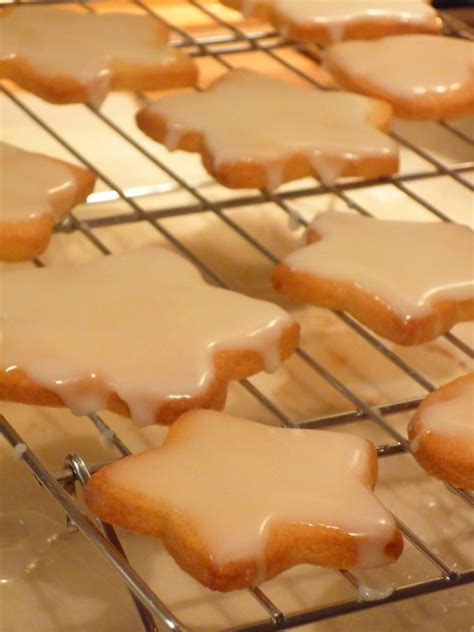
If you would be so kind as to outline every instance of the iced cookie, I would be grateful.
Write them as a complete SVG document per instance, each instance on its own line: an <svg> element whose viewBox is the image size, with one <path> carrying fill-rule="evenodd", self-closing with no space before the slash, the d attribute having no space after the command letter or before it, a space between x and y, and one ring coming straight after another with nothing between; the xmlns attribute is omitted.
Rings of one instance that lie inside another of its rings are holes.
<svg viewBox="0 0 474 632"><path fill-rule="evenodd" d="M109 90L152 90L194 85L197 78L197 71L193 61L167 44L167 31L160 23L149 16L120 13L96 14L76 12L45 7L21 7L13 10L4 10L0 15L0 78L10 78L23 88L53 103L67 103L86 102L96 105L100 104Z"/></svg>
<svg viewBox="0 0 474 632"><path fill-rule="evenodd" d="M429 35L405 35L368 42L345 42L331 47L326 54L326 64L340 85L346 89L386 100L392 104L395 114L403 118L432 120L447 119L474 114L474 42L458 38Z"/></svg>
<svg viewBox="0 0 474 632"><path fill-rule="evenodd" d="M426 397L417 410L408 427L408 432L413 454L422 467L431 475L457 487L474 490L474 373L470 373L443 386Z"/></svg>
<svg viewBox="0 0 474 632"><path fill-rule="evenodd" d="M348 434L268 427L247 420L209 411L194 411L181 417L171 429L162 447L126 458L102 469L90 480L85 490L85 500L90 509L104 520L136 532L161 538L179 565L207 587L224 591L256 585L297 564L308 563L337 568L367 568L392 563L401 554L403 542L392 516L377 499L372 490L376 479L377 461L374 446L364 439Z"/></svg>
<svg viewBox="0 0 474 632"><path fill-rule="evenodd" d="M344 213L329 212L318 215L310 226L308 236L309 244L291 254L274 270L273 283L277 290L298 300L338 310L345 310L378 334L399 344L412 345L432 340L448 330L457 322L474 319L474 263L473 258L474 232L468 227L446 223L426 223L378 220Z"/></svg>
<svg viewBox="0 0 474 632"><path fill-rule="evenodd" d="M184 411L198 407L223 407L228 380L239 379L263 370L272 371L295 349L300 329L290 315L275 305L205 284L197 270L188 261L168 250L154 246L78 266L20 270L3 270L0 320L3 324L2 352L0 356L0 399L50 406L67 406L79 415L106 409L131 417L137 424L170 423Z"/></svg>
<svg viewBox="0 0 474 632"><path fill-rule="evenodd" d="M270 21L284 36L298 41L318 43L325 45L343 40L379 38L389 35L398 35L404 33L439 33L441 25L441 21L428 1L422 0L221 0L225 5L241 11L246 16L253 16Z"/></svg>
<svg viewBox="0 0 474 632"><path fill-rule="evenodd" d="M377 177L395 172L398 167L398 150L394 142L380 130L386 130L391 120L391 108L383 102L348 93L324 92L301 88L245 69L238 69L229 72L212 85L206 92L166 96L142 109L137 116L138 125L148 135L172 149L180 149L201 154L206 169L221 183L232 188L275 188L285 182L313 175L329 183L341 176Z"/></svg>
<svg viewBox="0 0 474 632"><path fill-rule="evenodd" d="M26 151L5 143L0 143L0 261L18 261L32 259L43 252L49 241L54 223L62 218L76 205L86 200L94 185L95 177L91 172L68 163L40 154Z"/></svg>

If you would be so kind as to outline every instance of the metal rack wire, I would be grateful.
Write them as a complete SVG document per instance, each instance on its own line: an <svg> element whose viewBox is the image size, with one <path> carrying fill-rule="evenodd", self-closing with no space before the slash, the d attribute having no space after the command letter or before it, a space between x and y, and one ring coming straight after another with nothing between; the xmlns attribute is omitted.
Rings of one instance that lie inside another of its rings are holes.
<svg viewBox="0 0 474 632"><path fill-rule="evenodd" d="M109 190L90 196L91 208L96 199L121 200L127 207L126 213L91 216L84 220L75 213L56 229L66 233L78 232L104 256L111 252L96 232L99 228L145 222L202 270L210 281L222 287L228 287L221 277L167 229L160 219L209 211L270 262L277 263L279 258L254 235L242 227L225 211L245 206L269 203L292 220L304 226L307 220L291 206L293 202L329 192L359 214L370 215L369 211L350 197L350 192L358 189L390 184L441 221L452 221L446 213L410 188L411 183L444 175L469 190L473 189L464 175L474 170L474 162L446 166L430 153L400 134L391 132L394 139L429 164L431 168L367 182L349 181L330 187L318 183L277 193L265 190L213 200L202 191L204 187L192 184L150 151L105 113L90 106L84 106L116 135L131 146L170 179L170 184L135 191L123 189L93 164L93 159L79 151L56 130L52 122L37 114L5 81L0 84L1 93L81 163L96 173ZM0 415L0 431L13 447L20 446L24 462L63 507L69 518L117 571L131 592L145 630L188 630L128 564L119 540L110 526L92 522L71 495L76 483L85 484L90 472L96 471L103 463L86 465L79 455L67 455L63 471L50 473L4 416ZM166 24L177 38L173 44L197 58L211 58L225 69L232 67L231 59L245 52L258 52L319 90L327 88L293 62L279 54L280 50L290 48L303 57L319 58L319 50L287 42L270 28L248 28L228 21L202 0L185 0L214 26L218 34L201 36L166 21L151 0L130 0L130 4ZM409 526L396 518L405 538L427 559L436 575L422 582L398 586L390 594L371 601L359 599L361 583L351 572L339 571L340 575L355 591L354 598L341 603L317 605L307 611L284 613L261 589L255 588L250 591L262 608L262 620L231 629L245 632L284 629L460 585L474 581L474 569L457 571L428 546ZM243 381L244 388L276 417L282 425L290 427L325 428L367 419L385 431L394 441L377 446L380 459L409 452L407 440L389 420L391 415L412 410L420 403L422 397L408 398L379 406L371 406L326 368L317 358L301 347L296 353L303 363L349 402L353 410L296 423L272 400L248 380ZM436 387L423 374L346 314L337 312L336 317L363 339L388 361L428 393ZM172 190L187 192L192 202L159 206L159 210L145 210L140 203L140 196L167 193ZM129 449L98 415L90 415L90 419L99 433L112 443L120 456L130 454ZM445 32L474 39L472 31L444 15ZM474 351L460 338L448 332L445 337L448 343L470 359L474 358ZM472 145L473 141L462 131L448 123L439 123L445 131ZM460 502L474 506L472 494L448 487ZM75 3L88 11L95 11L95 3L83 0ZM15 0L16 4L48 3L48 0Z"/></svg>

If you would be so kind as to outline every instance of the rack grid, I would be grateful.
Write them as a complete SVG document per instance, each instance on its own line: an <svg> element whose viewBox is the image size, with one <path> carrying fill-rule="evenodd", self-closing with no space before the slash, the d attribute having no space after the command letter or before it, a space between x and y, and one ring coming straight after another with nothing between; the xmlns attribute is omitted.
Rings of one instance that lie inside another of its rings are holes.
<svg viewBox="0 0 474 632"><path fill-rule="evenodd" d="M227 211L248 206L270 203L292 222L304 227L308 219L292 206L296 202L329 193L355 212L370 216L369 210L349 196L354 191L389 184L441 221L453 221L446 212L410 188L411 183L444 176L471 192L473 188L466 176L474 172L474 161L447 165L421 146L400 133L392 132L392 137L422 160L426 168L371 181L348 180L330 187L316 182L278 192L265 190L221 196L217 201L205 193L208 182L191 183L164 160L156 155L107 114L89 105L83 107L170 179L166 184L125 190L94 164L93 158L80 151L57 131L53 122L38 114L8 82L0 82L2 96L26 115L34 125L38 125L80 163L94 171L107 190L89 196L88 209L94 210L96 204L104 201L125 203L127 211L105 215L88 212L85 219L77 211L55 229L67 235L78 232L103 255L110 255L110 249L98 235L97 229L143 222L147 223L175 248L194 263L212 283L225 288L229 286L217 273L162 224L163 219L205 212L209 212L272 263L278 263L278 256L255 236L237 223ZM128 5L167 25L174 37L173 44L197 59L211 59L225 70L233 67L233 60L246 53L257 52L316 89L330 89L327 83L308 73L298 59L320 61L322 52L315 46L304 46L286 40L267 26L230 21L215 5L204 0L182 0L214 27L216 34L201 34L163 18L160 5L148 0L129 0ZM63 507L69 518L118 572L131 592L145 630L187 630L128 563L117 536L111 527L91 520L71 495L77 482L84 485L90 473L100 468L104 463L86 464L78 454L67 455L64 470L52 473L39 461L24 438L19 436L5 416L0 415L1 432L10 444L21 451L24 462ZM309 610L285 613L259 587L249 590L262 608L262 620L231 629L244 632L284 629L468 583L474 582L474 569L457 571L444 560L409 527L396 517L404 536L432 565L436 576L417 583L400 585L390 593L371 600L360 598L363 585L353 573L338 570L340 577L356 590L354 598L341 603L317 605ZM250 380L243 380L243 387L276 417L280 424L288 427L321 428L335 427L368 419L388 434L392 441L377 446L379 458L409 453L408 441L389 420L390 416L415 409L423 397L410 397L373 407L345 384L311 353L300 347L296 353L303 363L349 402L354 409L309 420L295 421ZM335 311L336 317L427 393L436 386L420 371L346 314ZM89 416L97 431L114 445L120 457L129 454L129 449L98 414ZM159 203L159 208L144 209L140 200L149 196L165 197L171 191L183 191L189 195L186 203ZM16 5L57 3L74 5L85 11L96 11L101 2L58 0L13 0ZM471 29L443 14L444 31L449 34L474 39ZM474 351L464 340L449 332L445 340L468 359L474 358ZM465 131L449 123L441 122L436 125L447 133L472 146L474 142ZM474 506L473 496L467 492L448 487L461 503ZM291 59L280 53L289 49L297 56ZM145 102L147 95L137 94L138 102ZM42 267L43 262L38 259L35 264Z"/></svg>

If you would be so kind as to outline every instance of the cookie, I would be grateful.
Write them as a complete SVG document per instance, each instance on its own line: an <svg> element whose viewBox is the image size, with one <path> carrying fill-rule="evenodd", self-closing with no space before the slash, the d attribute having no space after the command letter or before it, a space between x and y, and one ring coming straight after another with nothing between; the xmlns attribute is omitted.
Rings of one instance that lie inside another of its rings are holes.
<svg viewBox="0 0 474 632"><path fill-rule="evenodd" d="M79 415L106 409L131 417L137 424L170 423L184 411L198 407L220 408L224 405L227 384L230 380L243 378L262 370L273 371L296 348L300 329L291 316L275 305L206 284L197 270L187 260L168 250L156 246L73 267L59 267L38 269L4 270L2 278L2 309L3 337L0 361L0 399L49 406L67 406Z"/></svg>
<svg viewBox="0 0 474 632"><path fill-rule="evenodd" d="M474 278L473 263L474 233L469 227L445 223L386 221L343 213L328 212L318 215L309 227L308 238L309 244L291 254L274 270L273 283L278 291L298 300L337 310L345 310L376 333L401 345L414 345L433 340L451 328L455 323L474 319Z"/></svg>
<svg viewBox="0 0 474 632"><path fill-rule="evenodd" d="M3 11L0 17L0 78L9 78L23 88L50 102L59 104L85 102L98 106L103 100L109 90L152 90L194 85L197 79L197 69L190 59L167 44L168 36L166 28L150 16L123 13L85 14L46 7L22 7Z"/></svg>
<svg viewBox="0 0 474 632"><path fill-rule="evenodd" d="M63 161L40 154L26 151L5 143L0 143L0 260L12 262L33 259L44 251L49 241L54 224L65 216L76 205L84 202L94 187L95 177L93 173Z"/></svg>
<svg viewBox="0 0 474 632"><path fill-rule="evenodd" d="M102 519L135 532L160 538L180 566L208 588L224 591L257 585L297 564L308 563L337 568L368 568L391 563L402 553L402 539L392 516L371 491L376 479L377 460L374 446L364 439L348 434L269 427L225 414L206 411L193 411L182 416L172 427L162 447L126 458L102 469L90 479L84 492L87 506Z"/></svg>
<svg viewBox="0 0 474 632"><path fill-rule="evenodd" d="M426 397L417 410L408 427L408 432L412 453L423 468L431 475L449 484L465 489L474 490L474 373L470 373L444 385Z"/></svg>
<svg viewBox="0 0 474 632"><path fill-rule="evenodd" d="M147 135L164 144L171 150L180 149L201 154L205 168L222 184L231 188L275 188L285 182L313 175L328 183L341 176L377 177L394 173L398 167L398 150L396 144L380 130L387 130L391 119L391 108L383 102L348 93L324 92L302 88L246 69L237 69L229 72L210 86L206 92L166 96L138 112L137 124Z"/></svg>
<svg viewBox="0 0 474 632"><path fill-rule="evenodd" d="M406 35L369 42L343 42L328 49L325 59L327 67L343 88L370 96L387 100L393 106L395 114L403 118L422 120L432 120L449 119L474 114L474 42L457 38L432 35Z"/></svg>
<svg viewBox="0 0 474 632"><path fill-rule="evenodd" d="M345 40L360 39L364 40L405 33L439 33L441 26L441 21L434 10L426 0L221 0L225 5L241 11L247 16L252 16L270 21L281 34L297 41L317 43L324 45Z"/></svg>

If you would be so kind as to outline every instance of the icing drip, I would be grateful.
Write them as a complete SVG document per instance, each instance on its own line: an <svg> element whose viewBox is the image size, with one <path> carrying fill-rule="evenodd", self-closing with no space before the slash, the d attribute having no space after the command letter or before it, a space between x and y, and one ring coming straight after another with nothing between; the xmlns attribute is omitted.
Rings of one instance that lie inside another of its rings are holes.
<svg viewBox="0 0 474 632"><path fill-rule="evenodd" d="M100 431L99 439L100 445L105 449L115 448L114 438L115 440L115 433L109 428Z"/></svg>
<svg viewBox="0 0 474 632"><path fill-rule="evenodd" d="M86 86L89 102L98 106L109 90L111 73L116 65L169 66L176 62L177 54L167 44L167 31L150 17L123 13L85 14L45 7L22 7L6 14L0 21L1 36L0 41L0 60L12 60L16 58L27 61L40 75L48 77L69 76Z"/></svg>
<svg viewBox="0 0 474 632"><path fill-rule="evenodd" d="M16 222L34 218L45 213L52 213L56 220L71 208L77 188L73 175L64 165L55 162L42 155L25 151L5 143L0 143L0 165L2 177L0 179L0 221L9 222Z"/></svg>
<svg viewBox="0 0 474 632"><path fill-rule="evenodd" d="M164 143L168 150L173 151L177 149L179 144L180 139L183 133L179 126L173 127L170 126L167 131L166 137Z"/></svg>
<svg viewBox="0 0 474 632"><path fill-rule="evenodd" d="M15 461L20 462L22 461L24 453L26 452L28 448L25 444L20 442L20 443L16 444L13 449L13 457Z"/></svg>
<svg viewBox="0 0 474 632"><path fill-rule="evenodd" d="M449 400L434 403L424 408L421 418L420 432L415 437L411 443L412 450L416 452L419 449L421 437L426 434L433 433L442 435L448 438L458 438L464 440L467 445L472 445L474 450L474 378L464 383Z"/></svg>
<svg viewBox="0 0 474 632"><path fill-rule="evenodd" d="M267 188L270 192L276 189L283 183L283 165L278 163L269 164L266 168L267 180Z"/></svg>
<svg viewBox="0 0 474 632"><path fill-rule="evenodd" d="M385 548L393 537L395 527L393 516L381 505L366 482L370 452L368 441L353 435L320 431L295 430L270 427L211 411L198 411L184 417L172 428L173 440L162 447L121 461L109 468L108 474L111 485L132 494L138 494L148 502L169 507L192 521L216 564L243 559L258 559L259 565L256 584L265 578L265 547L269 532L278 525L292 523L326 526L343 530L366 543L358 548L357 566L369 567L387 563Z"/></svg>
<svg viewBox="0 0 474 632"><path fill-rule="evenodd" d="M474 264L472 255L474 244L474 233L468 227L450 224L374 220L370 218L335 212L326 212L319 215L310 226L322 239L291 254L284 262L291 270L307 273L330 280L350 282L382 301L406 320L429 312L429 306L444 300L466 300L474 297Z"/></svg>
<svg viewBox="0 0 474 632"><path fill-rule="evenodd" d="M205 284L197 270L183 258L165 249L151 247L72 268L65 267L19 270L3 269L1 317L3 327L0 369L20 368L35 382L56 393L76 414L86 414L105 407L110 392L114 391L128 404L134 421L142 425L153 423L158 406L167 400L201 395L209 389L214 377L213 353L220 350L249 349L261 354L267 370L275 370L279 363L279 343L283 331L294 324L293 319L277 306ZM35 296L35 310L30 307Z"/></svg>
<svg viewBox="0 0 474 632"><path fill-rule="evenodd" d="M353 76L364 80L388 93L413 98L430 94L434 96L455 92L472 81L474 69L474 43L466 40L432 35L405 35L394 37L388 37L371 42L359 41L344 42L330 49L328 53L328 61Z"/></svg>
<svg viewBox="0 0 474 632"><path fill-rule="evenodd" d="M276 188L282 181L281 160L297 154L304 154L324 182L333 183L347 163L366 157L378 158L397 155L397 147L392 140L367 122L373 108L373 101L362 96L348 93L326 93L306 90L248 70L238 69L230 72L207 92L166 96L146 109L166 120L169 131L164 143L169 147L176 146L177 139L187 131L192 130L203 134L207 147L217 167L225 164L262 162L268 165L269 188Z"/></svg>
<svg viewBox="0 0 474 632"><path fill-rule="evenodd" d="M384 599L388 597L393 593L394 589L393 587L377 588L370 587L360 583L358 590L357 597L357 601L361 602L368 601L376 601Z"/></svg>
<svg viewBox="0 0 474 632"><path fill-rule="evenodd" d="M293 231L297 230L301 225L301 220L300 216L297 212L292 209L288 207L288 228Z"/></svg>

